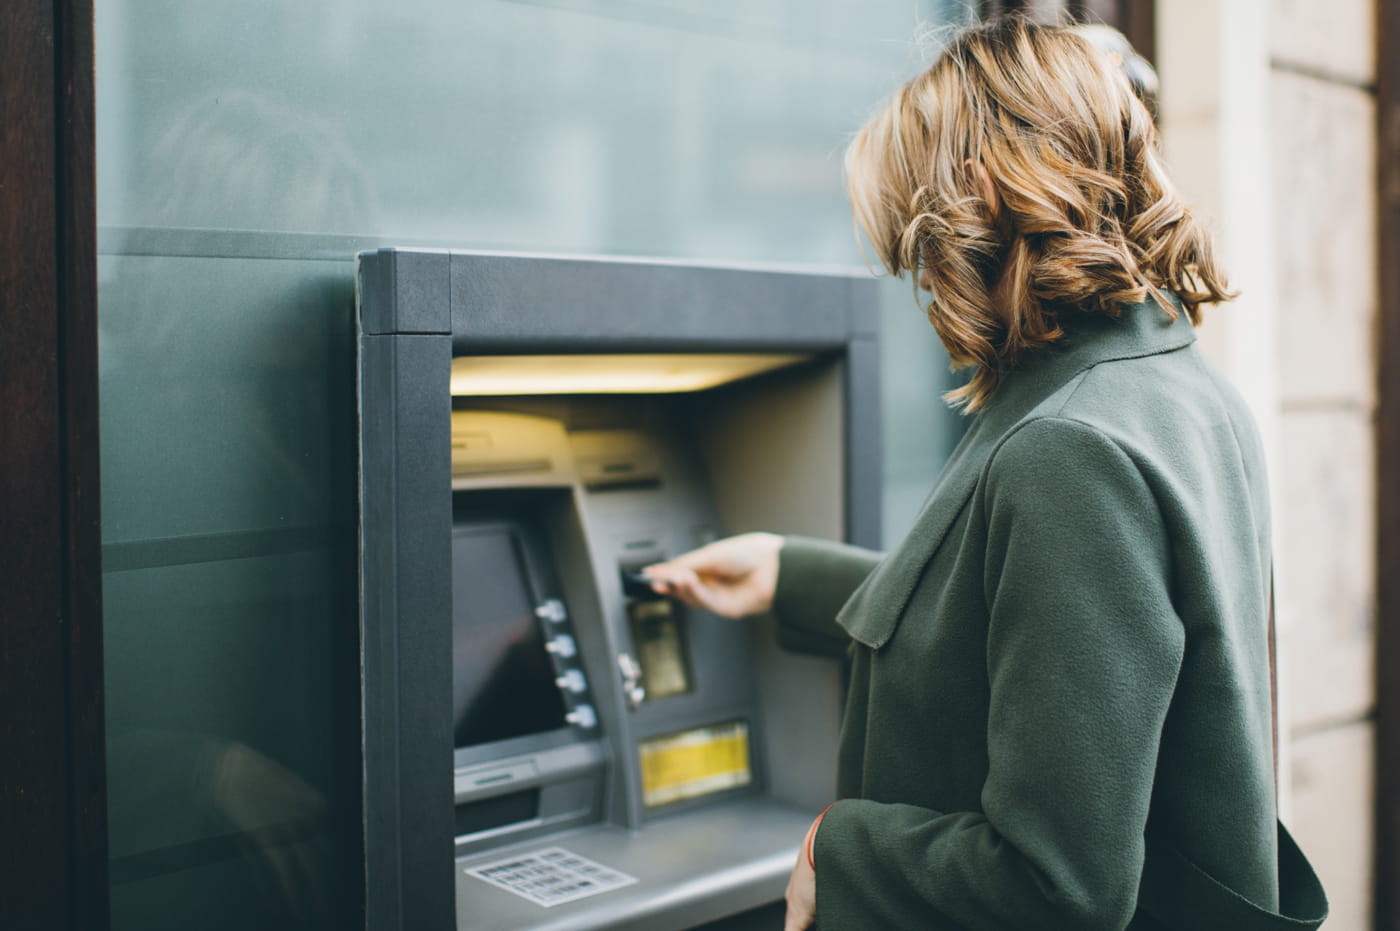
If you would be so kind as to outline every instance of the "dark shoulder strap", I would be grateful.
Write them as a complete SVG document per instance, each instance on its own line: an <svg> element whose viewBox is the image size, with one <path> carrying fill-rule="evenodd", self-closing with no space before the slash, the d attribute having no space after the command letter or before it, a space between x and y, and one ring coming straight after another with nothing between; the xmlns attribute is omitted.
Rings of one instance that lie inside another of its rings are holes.
<svg viewBox="0 0 1400 931"><path fill-rule="evenodd" d="M1279 725L1277 671L1277 646L1275 612L1275 585L1272 569L1269 583L1268 602L1267 647L1270 687L1272 747L1275 797L1279 796Z"/></svg>

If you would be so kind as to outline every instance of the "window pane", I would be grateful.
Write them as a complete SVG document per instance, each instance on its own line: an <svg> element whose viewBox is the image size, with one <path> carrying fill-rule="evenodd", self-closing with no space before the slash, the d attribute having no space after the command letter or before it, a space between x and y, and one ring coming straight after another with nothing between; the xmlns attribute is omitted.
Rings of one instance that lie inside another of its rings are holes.
<svg viewBox="0 0 1400 931"><path fill-rule="evenodd" d="M102 447L113 923L115 930L197 927L350 927L357 902L358 736L354 521L353 254L385 244L823 264L861 264L841 184L841 149L878 99L919 68L918 22L943 22L966 5L925 0L743 0L411 0L375 5L326 0L96 0ZM887 523L901 531L946 450L945 361L905 285L890 285L886 323Z"/></svg>

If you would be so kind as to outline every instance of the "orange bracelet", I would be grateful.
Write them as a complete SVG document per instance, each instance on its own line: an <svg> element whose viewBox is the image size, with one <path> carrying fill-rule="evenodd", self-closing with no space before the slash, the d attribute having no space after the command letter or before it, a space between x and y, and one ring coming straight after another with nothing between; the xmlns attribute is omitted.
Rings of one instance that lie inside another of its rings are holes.
<svg viewBox="0 0 1400 931"><path fill-rule="evenodd" d="M813 848L816 831L821 822L825 816L837 802L833 802L819 814L809 829L805 844L806 852L806 856L810 867L815 871L815 865L813 853Z"/></svg>

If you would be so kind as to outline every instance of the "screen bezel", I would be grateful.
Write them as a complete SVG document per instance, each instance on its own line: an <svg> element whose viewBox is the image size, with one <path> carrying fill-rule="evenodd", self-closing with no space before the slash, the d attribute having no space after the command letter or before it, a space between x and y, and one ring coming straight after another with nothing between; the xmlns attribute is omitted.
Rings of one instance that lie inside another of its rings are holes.
<svg viewBox="0 0 1400 931"><path fill-rule="evenodd" d="M533 604L539 605L552 597L568 604L554 579L550 558L532 521L524 517L485 516L480 518L454 518L452 534L454 544L459 536L504 532L508 535L524 573L523 583ZM589 740L575 726L567 723L559 728L483 743L468 747L454 747L454 768L537 752ZM572 635L572 624L568 620L553 631ZM566 713L574 708L569 696L561 693ZM545 622L537 620L547 641L550 631L542 626Z"/></svg>

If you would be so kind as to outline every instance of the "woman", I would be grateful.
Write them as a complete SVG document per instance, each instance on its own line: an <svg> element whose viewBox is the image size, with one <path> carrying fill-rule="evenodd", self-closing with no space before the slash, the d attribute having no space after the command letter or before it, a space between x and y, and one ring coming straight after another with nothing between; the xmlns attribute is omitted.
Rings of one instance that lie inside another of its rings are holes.
<svg viewBox="0 0 1400 931"><path fill-rule="evenodd" d="M1158 159L1153 121L1116 66L1072 30L1008 18L962 32L855 137L846 159L856 218L892 274L911 273L931 296L927 314L950 355L972 378L949 398L976 415L906 539L887 557L825 542L755 533L719 542L648 570L658 591L732 617L773 609L788 644L850 656L850 687L839 752L837 802L812 825L789 883L787 928L860 929L1236 929L1317 926L1326 903L1306 861L1276 825L1268 646L1269 520L1262 450L1244 404L1193 346L1201 305L1230 298L1204 230L1176 198Z"/></svg>

